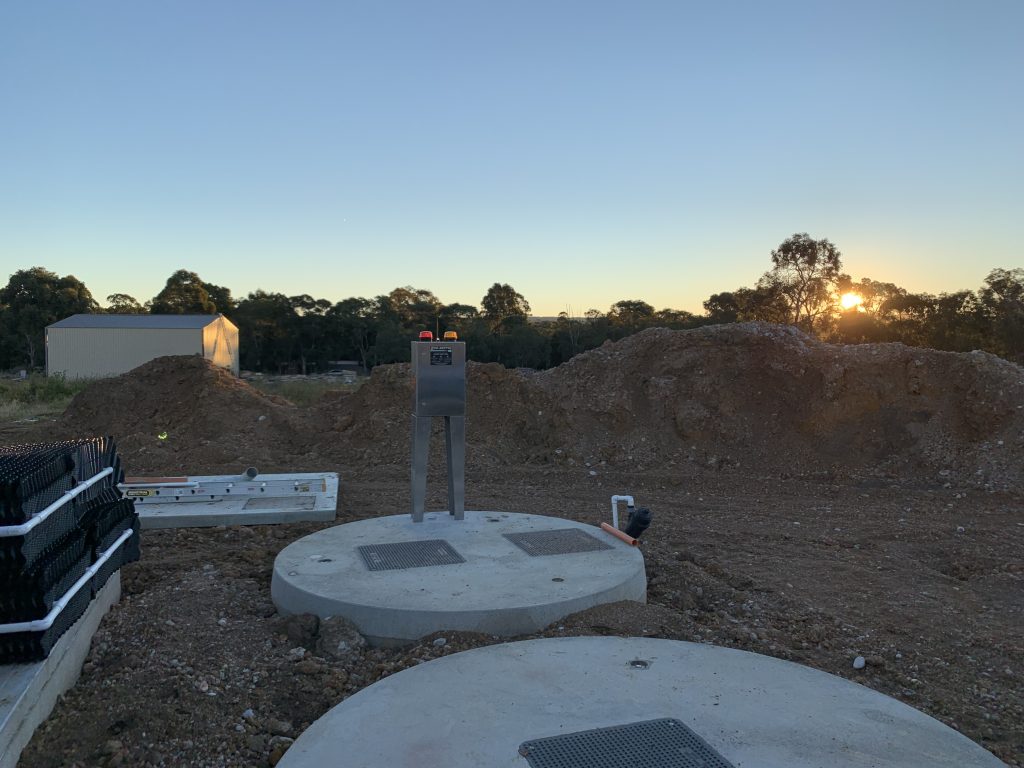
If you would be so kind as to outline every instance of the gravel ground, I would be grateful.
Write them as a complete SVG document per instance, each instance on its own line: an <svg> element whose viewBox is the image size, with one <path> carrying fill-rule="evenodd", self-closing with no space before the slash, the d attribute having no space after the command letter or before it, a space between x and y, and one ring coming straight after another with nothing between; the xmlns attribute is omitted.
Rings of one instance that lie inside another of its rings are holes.
<svg viewBox="0 0 1024 768"><path fill-rule="evenodd" d="M677 476L550 468L539 470L507 469L470 476L469 507L549 514L596 523L604 519L610 494L630 491L657 516L643 543L649 581L649 602L606 605L566 618L537 635L644 635L718 644L790 659L858 682L915 706L982 744L1013 767L1024 765L1024 625L1022 593L1024 529L1022 496L941 486L904 488L875 480L839 485L716 473L681 482ZM381 678L432 658L500 641L492 636L441 632L404 649L370 649L343 623L278 617L268 592L273 560L280 548L324 524L145 532L143 560L124 569L124 599L104 618L78 684L66 695L24 753L21 766L271 766L309 724L341 700ZM345 476L338 523L406 510L408 500L407 475L394 468ZM432 487L432 504L440 505L442 488ZM862 670L852 668L857 655L868 662Z"/></svg>
<svg viewBox="0 0 1024 768"><path fill-rule="evenodd" d="M953 354L893 345L825 345L789 327L741 323L679 332L653 329L578 356L560 367L539 373L471 363L467 375L467 508L555 515L595 523L606 519L610 495L630 492L657 517L644 542L649 603L608 605L569 617L540 633L645 635L719 644L785 658L852 679L915 706L979 742L1012 766L1024 765L1024 368L983 353ZM22 766L271 766L305 727L341 700L384 676L438 656L499 640L488 636L444 633L397 651L370 649L344 624L277 616L269 594L273 558L285 545L322 525L146 532L141 561L124 569L124 599L103 621L80 679L25 751ZM112 433L130 474L236 473L253 464L264 472L337 471L343 478L338 523L408 510L410 367L382 366L356 391L331 393L305 407L264 393L197 358L158 358L115 380L93 383L75 398L59 421L14 429L0 425L0 442ZM443 505L439 456L432 457L432 507Z"/></svg>

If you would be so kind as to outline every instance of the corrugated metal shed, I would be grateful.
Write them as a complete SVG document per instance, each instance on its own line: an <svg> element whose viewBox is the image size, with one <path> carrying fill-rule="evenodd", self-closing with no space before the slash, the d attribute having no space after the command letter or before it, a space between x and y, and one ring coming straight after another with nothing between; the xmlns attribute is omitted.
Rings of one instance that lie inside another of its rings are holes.
<svg viewBox="0 0 1024 768"><path fill-rule="evenodd" d="M139 314L76 314L52 324L47 328L117 328L192 329L205 328L223 315L161 315Z"/></svg>
<svg viewBox="0 0 1024 768"><path fill-rule="evenodd" d="M131 315L77 314L50 325L46 330L47 372L71 378L99 378L119 375L155 358L170 355L201 355L218 365L239 374L238 328L222 315Z"/></svg>

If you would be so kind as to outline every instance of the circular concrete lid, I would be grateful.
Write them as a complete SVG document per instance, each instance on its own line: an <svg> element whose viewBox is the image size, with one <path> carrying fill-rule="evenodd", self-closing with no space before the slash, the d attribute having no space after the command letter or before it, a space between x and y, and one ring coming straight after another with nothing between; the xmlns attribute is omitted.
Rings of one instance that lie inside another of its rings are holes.
<svg viewBox="0 0 1024 768"><path fill-rule="evenodd" d="M646 581L642 552L594 526L554 517L512 513L467 511L463 522L445 513L428 513L423 523L413 523L407 514L371 519L328 528L292 543L275 558L271 597L283 613L313 613L321 617L345 616L374 644L405 643L439 630L461 630L508 636L534 632L565 616L599 604L624 600L645 601ZM372 571L359 547L444 541L464 562ZM571 545L591 550L532 556L508 538L522 535L539 536L545 541L568 539Z"/></svg>
<svg viewBox="0 0 1024 768"><path fill-rule="evenodd" d="M662 718L679 719L736 768L882 768L996 768L1004 764L966 737L908 706L862 686L801 665L743 651L677 641L640 638L584 637L534 640L496 645L455 654L397 673L353 695L315 722L292 746L279 764L279 768L316 768L343 763L348 768L529 768L519 750L524 741Z"/></svg>

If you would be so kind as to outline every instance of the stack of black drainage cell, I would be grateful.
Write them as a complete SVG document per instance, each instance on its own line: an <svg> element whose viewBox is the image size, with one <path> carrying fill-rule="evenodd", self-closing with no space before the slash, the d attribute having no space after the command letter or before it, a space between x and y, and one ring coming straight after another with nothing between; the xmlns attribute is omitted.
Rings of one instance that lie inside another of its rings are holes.
<svg viewBox="0 0 1024 768"><path fill-rule="evenodd" d="M42 444L0 447L0 664L41 660L47 656L57 641L85 612L94 597L118 568L139 558L139 526L133 500L122 498L116 485L124 479L114 442L109 438L92 438Z"/></svg>

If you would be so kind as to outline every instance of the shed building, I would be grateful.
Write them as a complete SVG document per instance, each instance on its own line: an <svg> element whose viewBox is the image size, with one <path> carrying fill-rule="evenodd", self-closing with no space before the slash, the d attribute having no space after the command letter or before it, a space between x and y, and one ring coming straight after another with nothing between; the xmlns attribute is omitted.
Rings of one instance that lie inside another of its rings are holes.
<svg viewBox="0 0 1024 768"><path fill-rule="evenodd" d="M239 372L238 328L222 315L162 315L76 314L46 327L46 355L48 375L61 374L70 379L107 377L119 375L155 358L170 355L201 355L215 364L230 370L237 376Z"/></svg>

